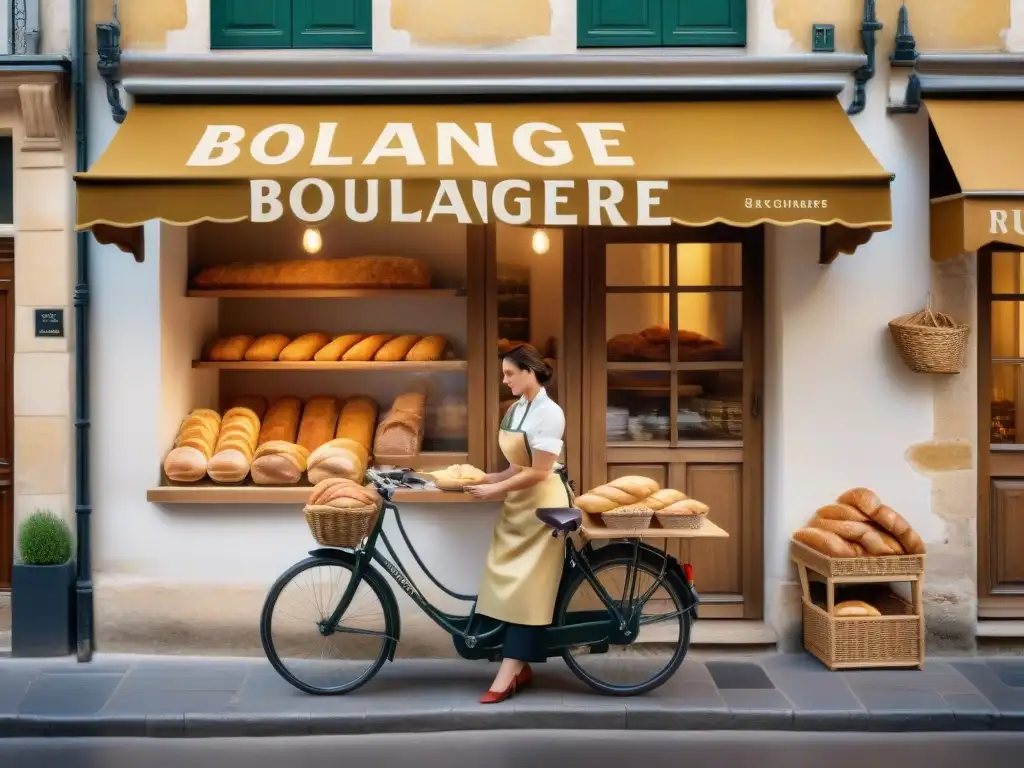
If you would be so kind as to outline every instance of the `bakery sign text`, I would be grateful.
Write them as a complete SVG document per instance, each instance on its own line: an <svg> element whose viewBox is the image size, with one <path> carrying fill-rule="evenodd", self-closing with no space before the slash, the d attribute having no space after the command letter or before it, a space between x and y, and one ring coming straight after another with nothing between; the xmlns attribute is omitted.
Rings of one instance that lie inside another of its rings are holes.
<svg viewBox="0 0 1024 768"><path fill-rule="evenodd" d="M430 180L391 178L334 178L328 179L314 177L297 179L285 196L281 182L273 178L250 179L250 221L271 222L283 217L286 204L296 218L313 224L333 215L339 190L346 218L362 223L377 219L383 206L388 209L391 222L429 222L439 217L451 216L461 223L488 222L491 218L512 225L532 223L551 226L602 225L625 226L627 218L620 209L630 207L628 218L638 225L661 226L671 224L671 218L654 215L669 184L667 180L563 179L493 179L442 178ZM634 159L618 150L625 125L613 122L577 122L570 133L551 123L531 122L516 125L511 138L515 154L537 168L554 169L571 164L583 148L569 139L582 137L586 158L596 167L610 169L633 166ZM223 167L234 163L245 149L254 162L270 169L295 161L307 146L308 138L300 125L284 123L267 126L247 140L243 126L222 124L208 125L186 164L193 167ZM334 168L357 165L372 167L384 158L396 158L410 169L428 164L413 122L387 122L362 157L334 153L338 123L321 122L314 138L309 168ZM492 123L476 122L472 134L453 121L433 124L438 167L452 167L467 160L480 169L500 167Z"/></svg>

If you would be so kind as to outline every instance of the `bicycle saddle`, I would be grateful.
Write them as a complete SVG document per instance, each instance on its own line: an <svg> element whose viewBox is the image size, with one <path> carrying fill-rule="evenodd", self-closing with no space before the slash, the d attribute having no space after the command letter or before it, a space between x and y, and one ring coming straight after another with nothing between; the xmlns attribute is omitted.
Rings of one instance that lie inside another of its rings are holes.
<svg viewBox="0 0 1024 768"><path fill-rule="evenodd" d="M576 531L580 526L582 515L581 510L577 508L539 508L536 512L537 518L547 525L560 532L565 533Z"/></svg>

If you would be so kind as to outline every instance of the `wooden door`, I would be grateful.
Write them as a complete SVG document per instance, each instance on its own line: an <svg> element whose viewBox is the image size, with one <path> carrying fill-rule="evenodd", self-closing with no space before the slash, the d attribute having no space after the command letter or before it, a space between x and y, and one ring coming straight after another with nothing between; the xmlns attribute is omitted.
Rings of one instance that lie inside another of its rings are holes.
<svg viewBox="0 0 1024 768"><path fill-rule="evenodd" d="M0 241L0 366L0 457L0 589L10 588L14 548L13 507L13 363L14 337L14 261L13 241Z"/></svg>
<svg viewBox="0 0 1024 768"><path fill-rule="evenodd" d="M702 615L721 618L761 618L763 598L762 505L763 232L714 227L702 229L584 229L585 316L584 395L584 489L630 473L647 476L709 504L711 518L730 533L729 540L665 541L661 544L693 566L705 607Z"/></svg>
<svg viewBox="0 0 1024 768"><path fill-rule="evenodd" d="M979 455L978 564L979 616L990 618L1024 618L1024 325L1024 254L983 249L978 255Z"/></svg>

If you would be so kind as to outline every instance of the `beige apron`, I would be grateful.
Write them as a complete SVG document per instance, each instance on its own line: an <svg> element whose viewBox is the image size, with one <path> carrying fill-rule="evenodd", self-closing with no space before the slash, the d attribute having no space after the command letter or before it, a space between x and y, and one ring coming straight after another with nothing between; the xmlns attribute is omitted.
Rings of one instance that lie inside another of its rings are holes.
<svg viewBox="0 0 1024 768"><path fill-rule="evenodd" d="M554 472L550 476L531 488L511 492L507 495L488 553L476 608L477 613L505 622L534 626L545 626L551 623L565 556L565 545L561 539L552 537L550 529L535 516L536 509L546 507L565 507L571 504L570 492L560 475ZM498 438L502 453L511 465L525 467L532 466L532 457L526 434L520 429L511 429L512 413L520 408L517 404L511 408L503 421ZM529 410L529 403L518 422L520 428Z"/></svg>

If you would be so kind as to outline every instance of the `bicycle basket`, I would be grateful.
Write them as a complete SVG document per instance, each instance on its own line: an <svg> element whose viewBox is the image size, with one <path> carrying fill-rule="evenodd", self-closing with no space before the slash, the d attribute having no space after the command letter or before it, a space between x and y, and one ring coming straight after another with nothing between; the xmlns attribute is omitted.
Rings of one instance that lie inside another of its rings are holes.
<svg viewBox="0 0 1024 768"><path fill-rule="evenodd" d="M371 531L376 523L380 510L374 505L345 508L326 505L306 505L303 510L308 527L315 540L322 546L345 548L355 548Z"/></svg>

